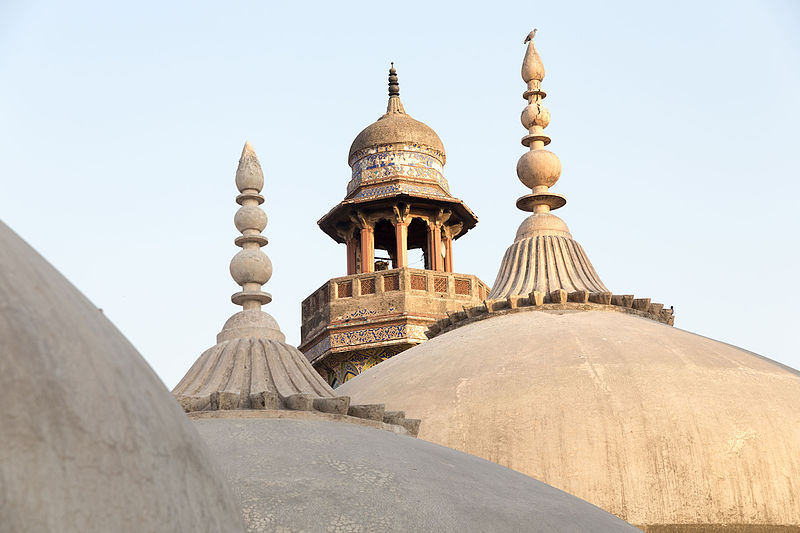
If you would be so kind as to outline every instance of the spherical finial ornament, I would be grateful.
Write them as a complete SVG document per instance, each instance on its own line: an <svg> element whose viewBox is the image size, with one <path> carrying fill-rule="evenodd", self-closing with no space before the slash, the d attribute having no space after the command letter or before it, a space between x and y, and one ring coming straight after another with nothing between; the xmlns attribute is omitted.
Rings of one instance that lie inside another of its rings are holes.
<svg viewBox="0 0 800 533"><path fill-rule="evenodd" d="M256 206L249 205L247 206L242 206L236 213L234 217L234 223L237 229L242 233L246 235L249 233L260 233L266 228L267 222L267 215L263 210Z"/></svg>
<svg viewBox="0 0 800 533"><path fill-rule="evenodd" d="M521 115L521 122L524 127L529 130L535 126L540 126L541 128L545 128L549 125L550 119L550 113L541 103L535 102L537 103L532 103L525 107Z"/></svg>
<svg viewBox="0 0 800 533"><path fill-rule="evenodd" d="M232 259L230 265L230 273L236 283L244 287L247 284L253 284L263 285L271 278L272 272L272 265L270 260L259 248L254 249L243 249L236 254Z"/></svg>
<svg viewBox="0 0 800 533"><path fill-rule="evenodd" d="M531 189L544 186L549 188L553 186L559 179L561 171L561 164L559 159L554 153L544 149L532 150L524 154L519 160L517 164L517 173L521 182Z"/></svg>

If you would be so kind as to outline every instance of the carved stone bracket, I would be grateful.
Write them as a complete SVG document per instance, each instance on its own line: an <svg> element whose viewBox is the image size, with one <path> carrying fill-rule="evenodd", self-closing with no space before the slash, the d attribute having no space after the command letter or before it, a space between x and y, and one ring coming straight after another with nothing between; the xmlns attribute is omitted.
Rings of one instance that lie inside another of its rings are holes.
<svg viewBox="0 0 800 533"><path fill-rule="evenodd" d="M345 242L351 239L358 237L357 232L357 228L336 228L336 232L339 237Z"/></svg>
<svg viewBox="0 0 800 533"><path fill-rule="evenodd" d="M440 227L446 223L452 215L452 211L449 209L439 209L438 213L435 216L432 221L435 226Z"/></svg>
<svg viewBox="0 0 800 533"><path fill-rule="evenodd" d="M410 204L401 203L393 206L394 220L395 225L396 224L402 223L409 224L412 218L410 214Z"/></svg>
<svg viewBox="0 0 800 533"><path fill-rule="evenodd" d="M377 220L375 219L374 215L367 215L361 211L355 211L350 214L350 219L358 229L373 228Z"/></svg>
<svg viewBox="0 0 800 533"><path fill-rule="evenodd" d="M447 238L453 239L460 235L463 229L463 222L458 222L458 223L447 225L443 227L444 233Z"/></svg>

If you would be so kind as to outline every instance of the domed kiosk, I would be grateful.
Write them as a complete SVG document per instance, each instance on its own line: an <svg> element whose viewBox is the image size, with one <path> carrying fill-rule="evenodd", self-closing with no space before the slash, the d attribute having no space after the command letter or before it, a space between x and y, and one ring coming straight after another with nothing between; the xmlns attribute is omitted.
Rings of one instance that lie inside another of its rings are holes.
<svg viewBox="0 0 800 533"><path fill-rule="evenodd" d="M800 531L800 373L754 353L672 327L673 313L648 299L610 293L561 219L550 212L566 204L564 198L549 192L561 173L557 156L543 149L550 139L543 133L550 115L542 105L544 68L532 41L528 45L522 71L528 103L521 120L528 131L522 142L530 148L517 165L518 176L533 191L517 201L518 207L534 213L524 221L502 261L497 279L485 304L444 319L428 331L432 339L370 369L337 389L360 403L380 400L423 421L418 437L488 459L567 491L649 532L753 532Z"/></svg>
<svg viewBox="0 0 800 533"><path fill-rule="evenodd" d="M235 241L245 249L231 261L231 273L243 289L231 298L245 308L229 320L218 337L218 344L204 353L173 392L221 464L236 493L249 531L459 531L549 531L570 532L599 531L636 531L631 525L581 500L521 474L476 457L413 438L420 421L406 419L402 412L386 412L383 404L351 405L348 397L339 396L320 378L300 351L286 344L276 321L260 308L272 298L260 289L271 275L271 264L261 250L266 217L258 214L264 177L252 147L246 143L237 173L240 209L235 218L237 228L244 234Z"/></svg>
<svg viewBox="0 0 800 533"><path fill-rule="evenodd" d="M389 70L387 111L357 135L348 152L348 162L351 172L345 197L318 221L320 228L335 241L346 245L346 275L331 278L302 301L301 343L299 347L314 367L334 388L366 369L426 340L425 331L435 322L462 308L479 304L488 295L488 286L475 276L454 270L454 241L461 238L477 224L477 218L464 202L452 194L444 172L446 158L443 143L433 129L408 115L401 101L397 72L393 64ZM412 258L415 251L421 255L417 261Z"/></svg>
<svg viewBox="0 0 800 533"><path fill-rule="evenodd" d="M0 389L4 395L0 414L0 532L128 533L239 532L244 530L238 508L226 482L194 427L152 370L110 321L54 268L4 224L0 223Z"/></svg>

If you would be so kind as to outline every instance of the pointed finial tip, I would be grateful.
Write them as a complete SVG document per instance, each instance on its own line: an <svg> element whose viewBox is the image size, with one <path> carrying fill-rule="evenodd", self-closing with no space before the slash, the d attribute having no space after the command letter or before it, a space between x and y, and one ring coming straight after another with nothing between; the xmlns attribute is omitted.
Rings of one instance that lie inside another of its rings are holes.
<svg viewBox="0 0 800 533"><path fill-rule="evenodd" d="M540 57L533 42L537 29L533 29L528 35L525 40L528 45L523 62L521 74L524 81L528 83L534 80L542 81L545 75L545 71Z"/></svg>
<svg viewBox="0 0 800 533"><path fill-rule="evenodd" d="M243 148L236 174L236 183L241 193L246 189L253 189L260 191L263 187L264 179L262 170L258 158L252 145L249 141L246 141Z"/></svg>

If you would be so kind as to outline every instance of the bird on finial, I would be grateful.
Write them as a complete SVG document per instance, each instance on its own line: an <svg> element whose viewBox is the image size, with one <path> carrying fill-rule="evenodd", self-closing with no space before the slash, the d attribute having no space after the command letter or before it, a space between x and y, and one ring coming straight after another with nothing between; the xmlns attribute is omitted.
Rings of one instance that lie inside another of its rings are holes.
<svg viewBox="0 0 800 533"><path fill-rule="evenodd" d="M533 40L537 31L537 29L535 28L528 34L524 41L524 44L528 43L528 42Z"/></svg>

